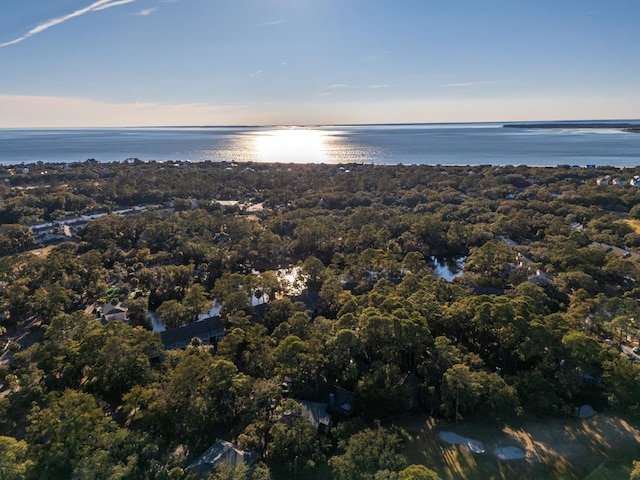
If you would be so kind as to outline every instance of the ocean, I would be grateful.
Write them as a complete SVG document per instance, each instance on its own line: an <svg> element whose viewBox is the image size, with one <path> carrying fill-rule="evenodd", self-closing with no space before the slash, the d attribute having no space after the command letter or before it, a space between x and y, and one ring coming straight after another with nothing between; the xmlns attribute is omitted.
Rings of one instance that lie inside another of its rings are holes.
<svg viewBox="0 0 640 480"><path fill-rule="evenodd" d="M59 163L80 162L91 158L104 163L134 158L146 161L207 161L307 163L355 163L378 164L507 165L552 166L563 164L629 167L640 165L640 133L634 133L615 127L615 121L606 121L595 124L556 123L553 128L540 128L543 124L532 123L533 128L504 128L503 123L311 126L307 127L185 127L66 129L0 129L0 164ZM640 120L624 121L640 127Z"/></svg>

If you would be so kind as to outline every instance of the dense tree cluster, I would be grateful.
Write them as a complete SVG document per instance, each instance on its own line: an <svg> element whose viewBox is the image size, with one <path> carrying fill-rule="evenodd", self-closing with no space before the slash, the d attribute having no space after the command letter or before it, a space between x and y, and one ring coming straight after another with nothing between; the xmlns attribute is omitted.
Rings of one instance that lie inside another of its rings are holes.
<svg viewBox="0 0 640 480"><path fill-rule="evenodd" d="M438 477L423 465L410 465L403 451L408 435L392 426L391 418L413 408L455 422L476 418L506 419L524 412L555 416L582 404L640 414L640 367L618 349L638 343L638 234L634 228L640 191L630 186L597 186L596 178L606 174L632 176L636 170L505 167L450 167L426 166L116 163L87 162L68 166L33 165L28 175L6 166L0 192L0 249L9 254L0 259L0 308L6 365L0 366L0 473L3 478L192 478L184 468L218 438L232 439L263 458L253 470L220 468L211 478L244 478L429 479ZM191 323L210 308L214 297L221 303L225 337L213 347L194 340L186 350L164 351L158 335L151 332L147 312L152 312L169 328ZM156 206L136 215L107 215L85 224L76 239L35 252L29 223L142 204ZM320 434L306 418L300 401L317 401L334 386L354 393L351 413L327 435ZM126 304L130 321L102 323L91 312L91 305L107 302ZM456 261L463 270L452 282L438 276L434 267ZM299 276L288 286L275 271L296 265ZM31 345L8 340L28 331Z"/></svg>

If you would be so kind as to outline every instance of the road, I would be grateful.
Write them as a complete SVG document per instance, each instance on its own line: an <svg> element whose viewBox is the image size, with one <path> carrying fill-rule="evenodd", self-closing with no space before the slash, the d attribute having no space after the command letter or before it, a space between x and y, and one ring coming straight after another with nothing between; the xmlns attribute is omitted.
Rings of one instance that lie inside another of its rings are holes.
<svg viewBox="0 0 640 480"><path fill-rule="evenodd" d="M625 354L628 358L636 363L640 363L640 355L636 354L632 351L632 347L625 345L621 345L622 350L621 354Z"/></svg>
<svg viewBox="0 0 640 480"><path fill-rule="evenodd" d="M624 249L610 245L602 243L597 242L593 242L589 245L593 248L598 248L603 250L607 253L611 253L624 258L632 258L637 260L640 259L640 254Z"/></svg>

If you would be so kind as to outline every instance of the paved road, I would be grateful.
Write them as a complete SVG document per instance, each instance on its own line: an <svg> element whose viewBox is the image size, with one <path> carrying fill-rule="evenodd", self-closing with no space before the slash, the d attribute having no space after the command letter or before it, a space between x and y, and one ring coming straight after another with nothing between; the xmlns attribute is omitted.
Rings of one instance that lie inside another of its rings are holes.
<svg viewBox="0 0 640 480"><path fill-rule="evenodd" d="M640 355L636 354L632 351L632 347L624 345L621 346L622 350L621 354L626 355L628 358L636 363L640 363Z"/></svg>
<svg viewBox="0 0 640 480"><path fill-rule="evenodd" d="M602 243L597 242L593 242L589 245L593 248L598 248L603 250L607 253L615 254L621 257L626 258L640 259L640 255L637 253L617 247Z"/></svg>

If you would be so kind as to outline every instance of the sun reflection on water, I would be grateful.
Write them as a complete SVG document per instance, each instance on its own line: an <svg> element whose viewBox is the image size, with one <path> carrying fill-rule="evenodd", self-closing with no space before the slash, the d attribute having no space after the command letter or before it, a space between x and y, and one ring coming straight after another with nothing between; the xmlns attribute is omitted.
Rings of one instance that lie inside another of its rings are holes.
<svg viewBox="0 0 640 480"><path fill-rule="evenodd" d="M331 138L333 132L323 130L304 128L282 128L252 133L253 149L258 161L263 162L302 163L331 163L332 159L328 152Z"/></svg>

